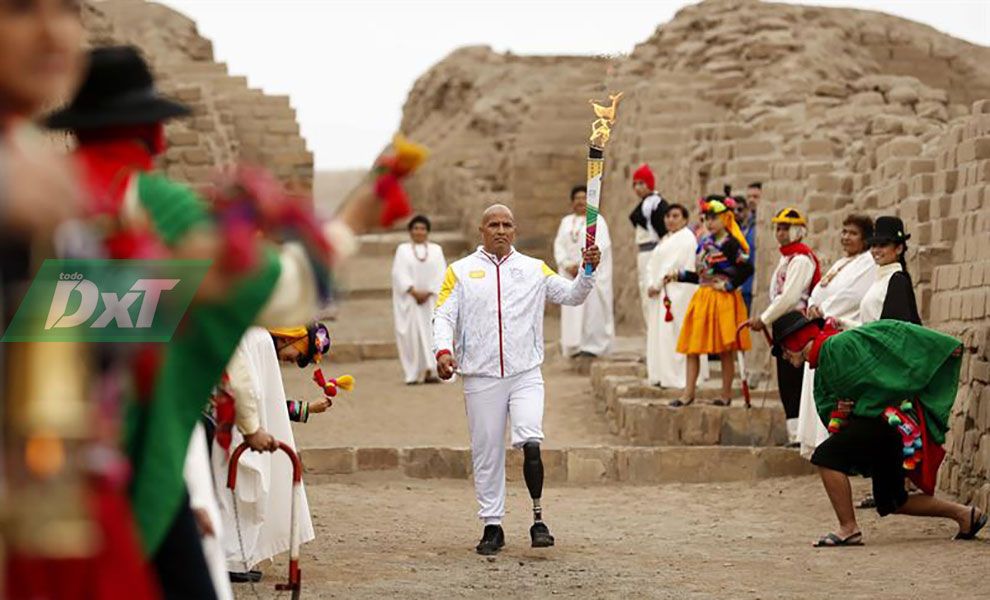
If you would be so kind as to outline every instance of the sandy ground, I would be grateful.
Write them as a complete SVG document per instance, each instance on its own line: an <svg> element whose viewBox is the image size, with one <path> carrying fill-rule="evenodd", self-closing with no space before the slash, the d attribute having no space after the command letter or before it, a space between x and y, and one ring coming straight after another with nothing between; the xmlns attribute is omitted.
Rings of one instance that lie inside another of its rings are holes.
<svg viewBox="0 0 990 600"><path fill-rule="evenodd" d="M954 600L990 597L986 585L990 556L990 541L953 542L954 523L898 517L880 519L871 511L860 512L867 547L813 550L810 543L833 527L832 514L817 478L779 479L752 483L676 485L657 487L548 487L545 494L546 517L559 543L554 549L529 548L530 501L523 485L510 483L506 523L507 548L493 559L477 556L472 549L481 532L471 483L462 481L395 479L394 475L364 474L341 479L308 477L306 487L318 538L303 547L303 598L379 599L384 598L575 598L880 599L938 597ZM336 400L331 411L295 428L300 447L357 446L468 445L461 384L404 386L397 361L325 365L331 374L351 373L358 378L358 390ZM575 444L621 444L595 412L587 378L568 372L563 361L554 360L543 367L548 391L545 423L548 447ZM265 579L253 587L241 583L235 588L239 599L276 597L272 586L285 576L285 554L273 565L264 565ZM283 368L289 396L313 399L318 391L309 380L311 369ZM867 490L868 481L855 481L857 498Z"/></svg>
<svg viewBox="0 0 990 600"><path fill-rule="evenodd" d="M901 517L878 518L873 512L860 511L866 547L816 550L809 544L832 525L831 514L816 477L750 483L601 488L559 487L546 490L546 517L558 540L556 548L535 550L528 546L529 499L523 486L510 487L506 522L507 546L496 558L479 557L472 551L480 531L470 484L450 481L358 481L310 484L308 494L317 530L317 540L302 547L303 598L603 598L880 599L938 597L956 599L987 598L986 578L990 557L990 541L953 542L954 523ZM274 597L273 584L285 575L284 561L264 567L265 579L254 587L264 599ZM238 598L254 598L251 588L243 583L236 587ZM857 494L865 489L859 480Z"/></svg>
<svg viewBox="0 0 990 600"><path fill-rule="evenodd" d="M467 447L469 442L461 383L405 386L399 361L384 360L323 366L328 375L352 374L358 382L352 393L341 392L328 413L311 416L309 424L294 424L294 434L299 447L356 446L369 447L448 446ZM573 445L621 444L621 440L610 434L603 417L595 413L594 402L588 378L568 372L562 359L545 364L546 398L544 427L547 448ZM283 367L283 377L289 398L317 399L320 390L311 382L312 370Z"/></svg>

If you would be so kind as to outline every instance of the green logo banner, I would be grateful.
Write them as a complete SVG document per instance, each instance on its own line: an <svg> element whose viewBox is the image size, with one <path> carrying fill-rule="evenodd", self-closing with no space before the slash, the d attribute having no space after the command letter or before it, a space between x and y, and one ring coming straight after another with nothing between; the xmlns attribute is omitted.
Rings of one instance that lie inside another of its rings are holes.
<svg viewBox="0 0 990 600"><path fill-rule="evenodd" d="M2 338L2 342L53 341L110 342L169 342L210 265L210 261L167 260L49 259L41 266L22 303Z"/></svg>

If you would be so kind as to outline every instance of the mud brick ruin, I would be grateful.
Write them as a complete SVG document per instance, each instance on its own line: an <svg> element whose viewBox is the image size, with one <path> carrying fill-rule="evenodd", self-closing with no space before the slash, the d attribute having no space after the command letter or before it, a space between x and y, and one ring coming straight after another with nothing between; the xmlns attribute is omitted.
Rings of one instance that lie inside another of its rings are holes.
<svg viewBox="0 0 990 600"><path fill-rule="evenodd" d="M566 210L569 187L584 180L586 141L592 116L588 98L606 99L608 90L626 92L607 156L602 208L614 231L617 317L627 331L641 328L635 279L634 247L626 216L635 202L630 190L632 169L645 160L655 169L661 194L696 211L698 197L730 185L741 192L750 181L763 181L765 195L759 211L757 307L765 306L768 280L777 259L768 219L783 206L796 205L810 214L810 243L827 264L841 256L837 231L847 213L899 214L912 235L908 258L925 324L959 337L976 352L967 355L941 483L945 490L990 508L990 246L990 49L962 42L921 24L874 12L761 3L754 0L713 0L686 8L621 58L521 57L477 47L457 50L422 76L409 95L402 130L432 146L434 158L417 180L417 201L429 209L457 207L466 233L473 230L479 207L497 200L513 207L520 222L520 247L549 259L557 221Z"/></svg>
<svg viewBox="0 0 990 600"><path fill-rule="evenodd" d="M246 78L229 76L226 64L214 62L212 43L199 35L192 20L164 6L139 0L107 0L84 3L84 17L91 45L132 44L141 49L151 64L163 92L193 107L193 117L172 122L167 127L169 149L162 165L170 177L196 185L209 184L219 167L236 163L251 163L267 167L292 189L308 193L312 190L313 157L300 133L295 114L288 97L267 95L258 89L250 88Z"/></svg>
<svg viewBox="0 0 990 600"><path fill-rule="evenodd" d="M513 207L520 223L519 249L550 259L555 226L568 207L568 189L585 178L586 143L592 117L588 99L606 100L608 91L626 92L606 158L603 210L614 234L616 315L624 331L642 328L634 276L634 248L626 217L633 204L630 173L641 161L652 164L661 194L696 211L698 196L762 180L765 194L759 212L757 308L765 306L768 278L777 259L768 219L781 207L793 204L810 213L810 243L828 265L840 255L837 231L847 213L899 214L911 235L908 258L925 324L961 338L973 352L967 352L941 480L942 489L990 510L990 49L960 41L921 24L874 12L765 3L754 0L711 0L684 9L624 57L526 57L475 47L457 49L419 78L406 100L401 130L432 148L432 160L410 184L414 200L424 212L453 217L472 240L480 207L498 201ZM152 61L164 89L196 107L196 117L169 127L170 150L164 166L171 176L203 184L214 165L249 159L272 168L286 183L310 189L313 163L287 97L265 96L212 60L212 48L189 20L168 9L136 0L111 0L86 5L92 43L127 42L141 47ZM765 364L758 345L753 364Z"/></svg>

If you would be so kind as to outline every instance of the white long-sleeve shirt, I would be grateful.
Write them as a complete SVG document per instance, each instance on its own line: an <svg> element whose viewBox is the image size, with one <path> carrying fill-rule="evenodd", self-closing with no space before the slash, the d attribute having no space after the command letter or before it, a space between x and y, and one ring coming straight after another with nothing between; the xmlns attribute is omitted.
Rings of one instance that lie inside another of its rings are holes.
<svg viewBox="0 0 990 600"><path fill-rule="evenodd" d="M583 302L594 287L594 275L586 276L583 271L572 282L558 275L541 260L510 250L509 254L500 259L479 248L474 253L448 266L434 312L433 325L434 354L444 350L453 352L463 376L506 377L526 371L542 364L544 356L543 324L546 301L566 305L577 305Z"/></svg>
<svg viewBox="0 0 990 600"><path fill-rule="evenodd" d="M841 258L830 268L813 290L808 302L809 307L815 306L821 309L825 317L840 320L859 320L861 300L876 278L877 266L872 256L867 250L855 256Z"/></svg>
<svg viewBox="0 0 990 600"><path fill-rule="evenodd" d="M784 314L792 310L804 308L811 290L811 283L814 276L815 268L814 260L805 254L795 254L790 256L782 256L771 280L769 295L771 300L770 304L761 315L760 320L767 325L771 324ZM781 279L781 270L784 274Z"/></svg>

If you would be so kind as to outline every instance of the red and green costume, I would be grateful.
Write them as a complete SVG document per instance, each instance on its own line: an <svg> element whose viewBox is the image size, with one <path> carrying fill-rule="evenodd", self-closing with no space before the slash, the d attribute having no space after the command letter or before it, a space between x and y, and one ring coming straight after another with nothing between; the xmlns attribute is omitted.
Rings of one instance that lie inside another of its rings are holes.
<svg viewBox="0 0 990 600"><path fill-rule="evenodd" d="M903 400L916 398L922 409L932 440L943 445L949 425L949 415L956 396L961 365L960 342L951 336L903 321L882 319L844 332L828 335L828 330L815 341L809 358L815 370L814 392L817 411L823 423L827 424L840 399L854 400L853 416L880 417L887 406L899 406Z"/></svg>

